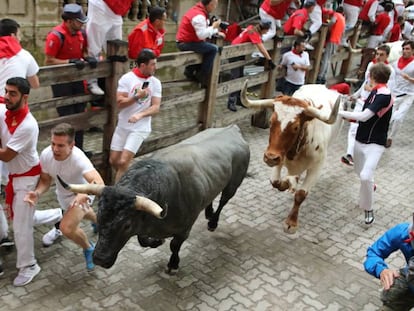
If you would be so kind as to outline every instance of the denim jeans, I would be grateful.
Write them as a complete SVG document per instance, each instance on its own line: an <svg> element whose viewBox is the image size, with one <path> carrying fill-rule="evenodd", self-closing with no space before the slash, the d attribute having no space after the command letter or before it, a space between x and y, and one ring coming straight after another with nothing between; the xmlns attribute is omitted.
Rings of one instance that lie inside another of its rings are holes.
<svg viewBox="0 0 414 311"><path fill-rule="evenodd" d="M177 45L178 49L182 51L193 51L203 55L203 61L200 67L199 75L202 77L207 77L210 75L215 57L218 51L218 47L214 44L207 42L188 42L190 43L179 42ZM189 68L197 68L199 65L190 65Z"/></svg>

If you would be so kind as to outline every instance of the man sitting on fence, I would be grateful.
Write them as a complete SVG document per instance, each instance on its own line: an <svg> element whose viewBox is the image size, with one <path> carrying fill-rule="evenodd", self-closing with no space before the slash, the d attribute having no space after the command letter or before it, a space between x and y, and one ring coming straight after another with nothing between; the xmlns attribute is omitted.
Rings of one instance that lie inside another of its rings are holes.
<svg viewBox="0 0 414 311"><path fill-rule="evenodd" d="M211 38L215 35L218 35L224 38L225 36L220 27L221 23L220 19L213 22L211 26L210 25L209 14L215 10L218 4L218 0L202 0L187 11L182 19L177 32L176 39L178 49L182 51L193 51L203 55L203 60L201 65L190 65L185 68L184 74L188 79L198 81L202 87L206 87L213 65L215 57L218 51L218 47L214 44L206 41L206 39Z"/></svg>

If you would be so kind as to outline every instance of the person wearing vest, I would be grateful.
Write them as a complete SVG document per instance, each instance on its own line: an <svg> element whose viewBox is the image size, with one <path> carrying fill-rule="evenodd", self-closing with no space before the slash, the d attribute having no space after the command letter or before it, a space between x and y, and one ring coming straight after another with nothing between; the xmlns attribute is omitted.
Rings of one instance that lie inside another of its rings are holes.
<svg viewBox="0 0 414 311"><path fill-rule="evenodd" d="M361 10L359 14L358 18L362 21L363 25L369 25L375 22L377 10L379 5L379 1L377 0L369 0L367 1L366 1Z"/></svg>
<svg viewBox="0 0 414 311"><path fill-rule="evenodd" d="M374 190L375 192L374 176L375 170L384 151L387 139L387 134L391 117L393 101L391 91L387 85L391 72L390 67L383 63L377 63L371 67L369 74L370 74L371 91L364 103L362 111L339 111L338 115L346 119L358 121L358 126L355 139L354 154L354 169L360 180L360 187L359 208L364 211L365 219L365 225L369 226L373 224L375 219L374 214Z"/></svg>
<svg viewBox="0 0 414 311"><path fill-rule="evenodd" d="M322 14L324 17L324 22L328 23L329 30L329 34L326 43L323 55L322 56L321 63L319 71L317 78L316 83L325 84L326 82L326 76L329 68L330 60L341 40L345 27L345 18L343 14L343 7L338 7L335 12L331 10L323 9Z"/></svg>
<svg viewBox="0 0 414 311"><path fill-rule="evenodd" d="M404 41L402 45L402 56L395 62L391 64L395 72L395 82L391 87L393 94L396 98L394 104L391 122L391 127L386 146L387 148L391 147L392 143L395 138L396 134L400 128L406 115L408 112L414 100L414 41Z"/></svg>
<svg viewBox="0 0 414 311"><path fill-rule="evenodd" d="M295 35L299 37L305 37L307 31L306 31L304 27L309 18L309 14L314 10L316 4L315 0L305 0L304 4L302 9L299 9L294 12L285 23L283 27L285 35Z"/></svg>
<svg viewBox="0 0 414 311"><path fill-rule="evenodd" d="M371 34L368 39L367 48L375 48L383 42L385 41L384 35L389 32L392 26L390 17L389 12L393 10L393 3L385 3L384 6L380 5L378 6L377 13Z"/></svg>
<svg viewBox="0 0 414 311"><path fill-rule="evenodd" d="M374 65L378 63L383 63L387 65L391 70L391 74L389 79L387 83L390 87L394 83L395 73L392 67L388 62L388 58L390 53L390 47L386 44L379 46L376 50L376 55L374 59L368 64L367 69L365 73L365 78L361 86L357 91L353 93L350 99L355 102L355 105L353 111L361 111L363 107L365 101L369 95L372 89L370 78L370 68ZM354 155L355 138L358 126L358 122L350 122L347 138L347 150L346 155L341 157L341 162L352 167L354 163L353 159Z"/></svg>
<svg viewBox="0 0 414 311"><path fill-rule="evenodd" d="M107 40L122 40L122 35L123 17L127 14L131 7L134 0L88 0L88 17L86 25L86 32L88 36L88 40L87 44L88 50L88 55L98 60L102 50L106 52L107 44ZM88 90L95 95L104 95L104 91L99 87L97 79L90 79L88 82Z"/></svg>
<svg viewBox="0 0 414 311"><path fill-rule="evenodd" d="M80 70L84 68L87 62L91 62L91 67L96 66L96 59L87 57L87 40L85 32L82 29L88 19L83 13L81 6L76 4L66 4L63 9L62 17L63 21L59 26L54 27L52 31L47 34L45 45L45 65L56 65L73 63ZM76 81L72 82L52 85L52 91L54 97L70 96L74 95L85 94L84 81ZM84 112L86 107L86 103L76 103L66 106L57 108L58 116L64 116ZM77 131L75 137L76 146L83 151L83 131Z"/></svg>
<svg viewBox="0 0 414 311"><path fill-rule="evenodd" d="M206 39L212 38L214 34L224 38L225 34L220 29L221 20L219 19L210 24L209 14L215 10L218 4L218 0L202 0L187 11L182 18L176 35L177 48L182 51L193 51L203 55L203 60L201 65L190 65L185 68L184 74L188 79L198 81L202 87L206 87L210 76L215 57L218 51L218 47L214 44L206 41Z"/></svg>
<svg viewBox="0 0 414 311"><path fill-rule="evenodd" d="M230 44L235 45L249 42L253 43L257 48L263 55L268 62L268 69L273 70L276 66L273 62L270 55L266 49L263 44L262 38L267 32L271 26L271 21L262 21L258 24L254 25L250 25L235 38ZM243 106L240 99L240 91L235 91L229 95L227 104L227 108L231 111L237 111L236 105ZM244 72L244 66L231 69L231 75L233 80L242 77ZM228 62L234 62L242 60L246 60L244 56L232 58Z"/></svg>
<svg viewBox="0 0 414 311"><path fill-rule="evenodd" d="M368 247L364 264L365 271L376 278L380 279L383 289L381 296L381 300L383 304L382 310L411 310L414 306L413 259L414 261L414 238L413 223L405 222L397 225L389 229L371 245ZM403 268L399 270L391 269L385 261L389 256L400 250L407 265Z"/></svg>
<svg viewBox="0 0 414 311"><path fill-rule="evenodd" d="M290 5L293 0L264 0L261 5L259 9L259 14L261 22L266 22L270 21L271 23L270 29L267 33L263 34L262 38L263 42L265 42L273 38L276 34L276 30L282 28L281 21L285 16Z"/></svg>
<svg viewBox="0 0 414 311"><path fill-rule="evenodd" d="M13 282L13 286L23 286L31 282L36 275L40 272L40 268L37 263L34 252L34 244L33 227L37 222L35 213L35 209L31 208L23 199L27 191L33 190L39 178L40 172L40 166L39 157L37 151L37 145L39 130L37 122L29 110L28 98L30 90L30 84L25 78L19 77L11 77L6 82L4 100L4 104L0 104L0 137L1 141L0 156L0 160L6 163L9 173L9 180L6 189L6 205L9 211L9 215L13 222L14 237L17 253L17 259L16 266L19 270L18 274ZM53 219L50 221L56 221L59 219Z"/></svg>
<svg viewBox="0 0 414 311"><path fill-rule="evenodd" d="M128 57L131 59L136 59L141 50L145 48L151 49L155 53L156 57L159 57L163 48L165 43L164 39L165 31L164 26L167 19L165 8L162 8L157 6L150 9L149 17L138 24L132 31L128 36Z"/></svg>

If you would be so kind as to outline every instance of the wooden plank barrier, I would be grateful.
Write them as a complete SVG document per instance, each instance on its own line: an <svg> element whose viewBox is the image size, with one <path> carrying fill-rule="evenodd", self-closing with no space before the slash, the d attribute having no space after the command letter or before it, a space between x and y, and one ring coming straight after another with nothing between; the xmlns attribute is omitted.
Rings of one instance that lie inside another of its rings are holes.
<svg viewBox="0 0 414 311"><path fill-rule="evenodd" d="M217 40L216 44L220 47L220 53L217 54L207 88L201 88L194 82L185 80L183 75L184 67L191 64L199 64L203 61L201 56L192 52L179 52L162 54L157 61L157 75L163 83L163 95L161 112L152 119L156 128L140 149L137 155L145 154L176 143L202 130L219 124L223 126L237 121L237 116L244 113L243 117L252 115L252 123L256 126L266 127L268 118L265 110L253 115L254 112L247 111L223 113L215 113L217 101L235 91L240 90L246 77L235 79L220 79L233 68L252 65L255 61L250 55L257 50L253 44L247 43L234 46L224 44L222 40ZM53 111L57 108L79 102L92 102L98 98L90 94L52 98L49 92L43 92L35 102L30 101L30 109L38 119L40 130L40 141L48 140L51 127L62 122L69 122L78 130L87 130L94 127L102 128L102 148L94 151L93 162L99 169L107 183L112 183L112 171L109 164L110 141L117 122L116 91L119 78L130 69L129 62L111 62L107 60L99 63L96 69L92 69L88 66L79 71L73 64L40 67L39 76L42 88L59 83L97 78L105 78L105 103L103 109L96 111L90 111L63 117L45 115L45 111ZM276 70L259 70L257 74L249 76L249 86L259 90L260 98L274 97L275 91L275 79L281 74ZM315 50L310 53L312 68L307 78L307 83L315 83L328 27L323 25L311 42L319 42ZM274 63L278 63L281 57L281 51L291 47L295 37L288 36L265 42L265 46L269 51ZM342 64L340 75L335 78L342 79L350 71L351 53L344 49L334 55L332 61ZM108 41L107 56L127 56L127 41ZM183 109L194 112L189 122L175 122L174 114ZM245 60L229 62L229 58L244 56ZM351 40L356 42L359 27Z"/></svg>

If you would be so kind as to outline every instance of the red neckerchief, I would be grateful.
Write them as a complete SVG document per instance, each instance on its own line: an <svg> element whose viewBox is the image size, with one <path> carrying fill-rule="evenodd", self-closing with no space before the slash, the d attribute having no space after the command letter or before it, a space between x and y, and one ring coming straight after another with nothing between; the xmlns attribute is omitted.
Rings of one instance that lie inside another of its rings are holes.
<svg viewBox="0 0 414 311"><path fill-rule="evenodd" d="M375 58L372 60L373 64L379 63L378 62L376 58ZM390 63L386 60L385 59L384 64L388 64Z"/></svg>
<svg viewBox="0 0 414 311"><path fill-rule="evenodd" d="M147 79L151 76L147 76L141 73L141 71L137 68L135 68L132 70L134 74L140 78Z"/></svg>
<svg viewBox="0 0 414 311"><path fill-rule="evenodd" d="M399 69L403 69L406 66L412 61L414 60L414 56L409 57L411 58L406 58L400 57L398 61L398 64L397 65Z"/></svg>
<svg viewBox="0 0 414 311"><path fill-rule="evenodd" d="M14 56L19 52L20 52L22 48L19 42L16 37L10 36L2 36L4 37L0 37L0 58L10 58Z"/></svg>
<svg viewBox="0 0 414 311"><path fill-rule="evenodd" d="M375 85L372 89L372 91L375 90L377 90L383 87L387 87L387 84L381 83L379 83Z"/></svg>
<svg viewBox="0 0 414 311"><path fill-rule="evenodd" d="M9 131L12 135L14 133L16 129L24 119L29 112L29 108L27 104L25 104L22 108L15 111L7 110L5 114L6 115L5 122L7 125Z"/></svg>
<svg viewBox="0 0 414 311"><path fill-rule="evenodd" d="M404 240L405 243L412 243L410 242L414 241L414 232L412 231L410 231L409 234L410 237L409 238Z"/></svg>
<svg viewBox="0 0 414 311"><path fill-rule="evenodd" d="M301 57L302 56L302 52L298 52L297 50L293 48L292 51L293 53Z"/></svg>
<svg viewBox="0 0 414 311"><path fill-rule="evenodd" d="M13 219L14 214L12 206L14 196L13 179L13 178L27 176L36 176L41 174L41 168L40 163L32 167L29 171L19 174L9 174L9 179L7 185L5 189L5 196L6 194L5 202L7 205L8 211L8 215L10 219Z"/></svg>

